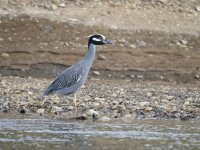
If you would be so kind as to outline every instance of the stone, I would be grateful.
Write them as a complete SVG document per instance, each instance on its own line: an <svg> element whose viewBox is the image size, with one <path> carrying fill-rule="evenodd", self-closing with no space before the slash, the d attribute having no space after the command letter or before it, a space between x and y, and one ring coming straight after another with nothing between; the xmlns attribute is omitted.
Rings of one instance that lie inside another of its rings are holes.
<svg viewBox="0 0 200 150"><path fill-rule="evenodd" d="M152 97L153 93L149 92L147 94L146 92L146 96L149 98Z"/></svg>
<svg viewBox="0 0 200 150"><path fill-rule="evenodd" d="M167 0L156 0L159 2L165 4L169 1Z"/></svg>
<svg viewBox="0 0 200 150"><path fill-rule="evenodd" d="M139 47L145 47L146 45L147 44L143 41L138 40L136 41Z"/></svg>
<svg viewBox="0 0 200 150"><path fill-rule="evenodd" d="M24 114L28 112L28 110L27 109L23 107L24 108L21 108L19 112L22 114Z"/></svg>
<svg viewBox="0 0 200 150"><path fill-rule="evenodd" d="M63 8L67 5L64 3L62 3L58 5L59 7Z"/></svg>
<svg viewBox="0 0 200 150"><path fill-rule="evenodd" d="M106 60L106 56L102 55L100 55L96 58L99 60Z"/></svg>
<svg viewBox="0 0 200 150"><path fill-rule="evenodd" d="M189 43L185 40L181 39L180 42L182 45L187 45Z"/></svg>
<svg viewBox="0 0 200 150"><path fill-rule="evenodd" d="M4 57L8 57L11 56L7 53L2 53L2 56Z"/></svg>
<svg viewBox="0 0 200 150"><path fill-rule="evenodd" d="M131 114L126 114L125 116L124 114L124 119L128 119L133 117L132 116Z"/></svg>
<svg viewBox="0 0 200 150"><path fill-rule="evenodd" d="M112 120L108 117L104 116L105 117L101 117L99 120L103 122L110 122Z"/></svg>
<svg viewBox="0 0 200 150"><path fill-rule="evenodd" d="M37 109L36 113L37 112L39 114L44 114L45 110L43 108Z"/></svg>
<svg viewBox="0 0 200 150"><path fill-rule="evenodd" d="M186 101L183 105L187 106L190 105L190 101Z"/></svg>
<svg viewBox="0 0 200 150"><path fill-rule="evenodd" d="M195 10L200 12L200 6L198 6L194 8L196 9Z"/></svg>
<svg viewBox="0 0 200 150"><path fill-rule="evenodd" d="M4 41L4 38L0 38L0 41Z"/></svg>
<svg viewBox="0 0 200 150"><path fill-rule="evenodd" d="M58 8L57 5L54 4L51 6L52 10L56 10Z"/></svg>
<svg viewBox="0 0 200 150"><path fill-rule="evenodd" d="M97 76L99 76L101 74L97 71L93 71L93 74Z"/></svg>
<svg viewBox="0 0 200 150"><path fill-rule="evenodd" d="M87 115L90 116L94 116L95 114L95 117L99 117L100 116L99 112L95 111L94 109L90 109L89 111L88 109Z"/></svg>
<svg viewBox="0 0 200 150"><path fill-rule="evenodd" d="M195 79L199 79L200 77L200 75L196 74L194 76Z"/></svg>
<svg viewBox="0 0 200 150"><path fill-rule="evenodd" d="M144 79L144 75L137 75L137 78L140 79Z"/></svg>
<svg viewBox="0 0 200 150"><path fill-rule="evenodd" d="M130 44L130 47L134 49L136 48L136 45L132 44Z"/></svg>
<svg viewBox="0 0 200 150"><path fill-rule="evenodd" d="M68 110L73 110L75 108L72 106L67 107Z"/></svg>
<svg viewBox="0 0 200 150"><path fill-rule="evenodd" d="M151 107L146 107L145 110L146 111L148 112L153 110L153 108Z"/></svg>
<svg viewBox="0 0 200 150"><path fill-rule="evenodd" d="M141 102L140 101L139 106L143 108L144 107L149 105L149 102Z"/></svg>
<svg viewBox="0 0 200 150"><path fill-rule="evenodd" d="M52 106L51 112L53 113L62 112L63 111L62 107L54 106Z"/></svg>

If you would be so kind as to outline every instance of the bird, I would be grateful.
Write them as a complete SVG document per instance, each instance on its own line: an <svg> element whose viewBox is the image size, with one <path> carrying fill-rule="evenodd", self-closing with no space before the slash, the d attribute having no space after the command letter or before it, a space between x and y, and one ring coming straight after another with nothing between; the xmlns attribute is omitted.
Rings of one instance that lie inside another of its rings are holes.
<svg viewBox="0 0 200 150"><path fill-rule="evenodd" d="M112 42L111 40L107 40L104 35L100 34L93 34L88 36L87 35L88 41L88 49L85 55L81 60L67 68L62 72L56 78L47 88L44 92L43 96L47 96L51 94L66 95L74 94L73 101L74 109L78 108L77 107L76 98L76 94L84 84L85 82L93 62L95 55L96 49L96 45L99 45L112 44Z"/></svg>

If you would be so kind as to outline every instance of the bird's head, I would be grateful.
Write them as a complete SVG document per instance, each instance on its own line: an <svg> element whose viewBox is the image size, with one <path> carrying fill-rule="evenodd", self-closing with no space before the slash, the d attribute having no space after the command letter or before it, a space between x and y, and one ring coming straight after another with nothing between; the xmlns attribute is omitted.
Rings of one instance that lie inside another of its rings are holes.
<svg viewBox="0 0 200 150"><path fill-rule="evenodd" d="M94 35L90 35L88 36L89 40L88 45L91 43L95 45L101 45L108 44L112 44L112 41L111 40L107 40L104 35L100 34L92 34Z"/></svg>

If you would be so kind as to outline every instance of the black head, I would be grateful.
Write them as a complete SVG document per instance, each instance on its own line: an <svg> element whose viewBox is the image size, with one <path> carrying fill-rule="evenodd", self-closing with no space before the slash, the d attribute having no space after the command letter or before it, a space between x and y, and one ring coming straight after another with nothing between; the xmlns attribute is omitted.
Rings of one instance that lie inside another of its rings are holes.
<svg viewBox="0 0 200 150"><path fill-rule="evenodd" d="M91 43L95 45L102 45L107 44L111 44L113 43L109 40L106 40L105 36L104 36L101 34L94 34L89 36L88 35L89 39L88 45Z"/></svg>

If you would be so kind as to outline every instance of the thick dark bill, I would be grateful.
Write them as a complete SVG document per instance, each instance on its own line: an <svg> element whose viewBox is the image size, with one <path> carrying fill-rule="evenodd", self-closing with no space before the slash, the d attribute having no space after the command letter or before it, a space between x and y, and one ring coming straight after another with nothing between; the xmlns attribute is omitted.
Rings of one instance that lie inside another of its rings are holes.
<svg viewBox="0 0 200 150"><path fill-rule="evenodd" d="M112 41L110 40L104 40L103 42L106 44L112 44Z"/></svg>

